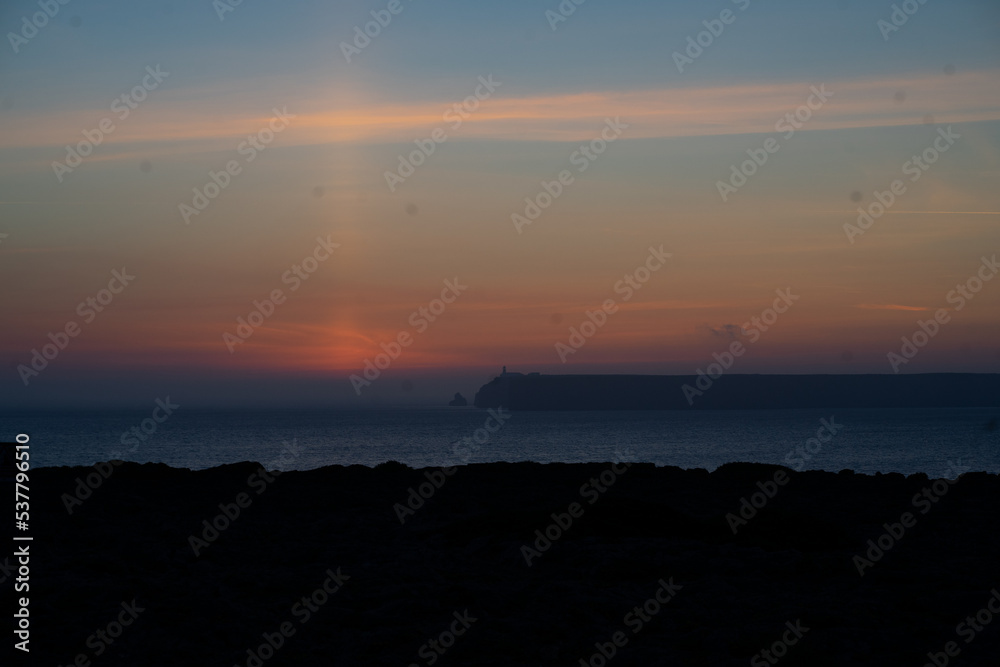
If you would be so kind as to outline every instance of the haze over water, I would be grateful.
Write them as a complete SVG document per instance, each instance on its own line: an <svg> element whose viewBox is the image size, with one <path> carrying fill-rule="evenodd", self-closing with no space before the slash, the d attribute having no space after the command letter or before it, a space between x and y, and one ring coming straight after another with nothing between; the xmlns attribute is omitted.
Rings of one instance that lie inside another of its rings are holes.
<svg viewBox="0 0 1000 667"><path fill-rule="evenodd" d="M373 466L392 459L417 468L498 461L601 462L620 459L711 470L732 461L760 462L831 471L926 473L931 476L945 476L950 462L960 461L974 471L1000 472L1000 428L996 427L997 409L877 410L781 410L678 412L516 412L491 434L483 428L490 413L473 409L422 408L418 409L344 411L180 411L141 442L130 431L149 415L138 412L31 414L0 420L0 429L21 423L43 445L34 453L37 466L88 465L113 458L197 469L250 460L271 465L277 469L311 469L333 464ZM808 441L831 416L836 434L811 455ZM479 428L479 450L473 451Z"/></svg>

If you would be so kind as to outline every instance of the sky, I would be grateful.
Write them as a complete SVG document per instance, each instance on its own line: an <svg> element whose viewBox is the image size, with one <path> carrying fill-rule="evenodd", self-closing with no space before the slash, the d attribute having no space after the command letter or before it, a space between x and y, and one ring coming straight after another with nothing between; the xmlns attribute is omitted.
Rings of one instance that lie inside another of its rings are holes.
<svg viewBox="0 0 1000 667"><path fill-rule="evenodd" d="M0 11L0 300L0 404L16 408L146 404L167 394L203 406L440 404L458 390L468 398L497 372L695 374L739 342L746 348L727 373L865 373L1000 372L1000 280L993 280L1000 241L1000 5L988 0L769 2L444 1L156 2L5 1Z"/></svg>

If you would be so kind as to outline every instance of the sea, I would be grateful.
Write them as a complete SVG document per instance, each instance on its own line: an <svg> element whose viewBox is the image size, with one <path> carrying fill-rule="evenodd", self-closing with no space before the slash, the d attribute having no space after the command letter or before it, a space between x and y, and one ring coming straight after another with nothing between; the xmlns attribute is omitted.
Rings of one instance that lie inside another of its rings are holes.
<svg viewBox="0 0 1000 667"><path fill-rule="evenodd" d="M492 412L469 407L350 410L282 410L220 411L177 408L157 422L150 411L29 412L0 415L0 441L13 442L17 433L29 435L33 467L83 466L114 459L198 469L252 460L278 470L308 470L330 465L375 465L392 460L417 468L496 462L606 462L623 460L711 470L730 462L755 462L788 465L795 469L833 471L923 473L939 478L956 469L1000 473L1000 408L701 411Z"/></svg>

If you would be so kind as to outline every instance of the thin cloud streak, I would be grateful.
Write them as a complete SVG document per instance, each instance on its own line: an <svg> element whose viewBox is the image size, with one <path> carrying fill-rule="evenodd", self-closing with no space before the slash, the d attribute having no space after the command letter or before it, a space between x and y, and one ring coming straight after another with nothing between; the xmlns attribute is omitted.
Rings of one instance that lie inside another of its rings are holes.
<svg viewBox="0 0 1000 667"><path fill-rule="evenodd" d="M925 307L919 307L894 304L858 304L856 308L868 310L884 310L907 311L928 311L932 309Z"/></svg>
<svg viewBox="0 0 1000 667"><path fill-rule="evenodd" d="M502 87L474 111L454 130L444 118L444 112L461 99L414 103L347 104L337 99L288 100L288 112L296 115L288 132L280 137L280 146L349 142L368 143L410 142L440 126L456 139L575 141L592 139L605 118L618 116L630 125L627 138L656 138L776 132L774 123L806 102L813 82L648 90L625 92L595 91L556 96L506 97ZM799 131L808 131L924 124L924 115L931 114L939 124L1000 120L1000 88L995 85L999 73L985 70L960 75L824 82L832 96ZM232 114L222 110L246 109L248 105L220 99L218 109L191 108L187 92L163 90L160 100L150 102L135 116L116 123L116 129L104 139L107 144L197 142L189 150L232 149L247 135L264 127L272 115ZM80 132L93 126L110 112L92 109L10 118L0 136L0 147L61 146L81 138ZM893 102L890 91L907 90L910 102L903 106Z"/></svg>

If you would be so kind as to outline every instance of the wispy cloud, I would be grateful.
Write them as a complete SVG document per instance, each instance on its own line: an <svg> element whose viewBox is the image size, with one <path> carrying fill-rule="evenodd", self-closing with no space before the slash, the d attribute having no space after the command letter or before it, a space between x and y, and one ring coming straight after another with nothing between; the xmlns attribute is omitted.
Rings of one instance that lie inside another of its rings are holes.
<svg viewBox="0 0 1000 667"><path fill-rule="evenodd" d="M502 87L451 134L464 139L571 141L591 139L606 117L618 116L630 123L629 138L677 137L775 132L775 122L804 103L809 95L811 82L793 82L627 91L591 91L551 96L507 97ZM1000 75L993 69L953 75L831 81L824 84L834 95L802 130L820 130L920 124L928 113L939 123L957 123L1000 119L1000 87L994 85ZM373 102L350 98L301 96L287 101L289 112L297 115L289 134L281 137L283 145L347 142L379 143L412 141L439 126L449 129L443 113L458 100ZM248 105L237 92L220 96L209 109L202 102L194 106L185 90L163 90L158 100L143 107L136 115L121 122L105 140L111 145L160 141L174 153L180 140L199 142L191 150L204 150L214 145L228 146L264 126L270 115L247 113ZM78 109L8 118L0 134L0 147L65 145L110 113L106 110ZM907 104L893 102L893 91L907 91Z"/></svg>
<svg viewBox="0 0 1000 667"><path fill-rule="evenodd" d="M925 211L903 210L890 210L885 213L896 214L927 214L950 215L1000 215L1000 211Z"/></svg>
<svg viewBox="0 0 1000 667"><path fill-rule="evenodd" d="M908 306L896 304L857 304L856 308L868 310L887 310L910 311L927 311L931 308L924 307Z"/></svg>

